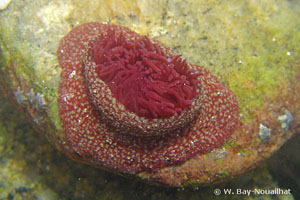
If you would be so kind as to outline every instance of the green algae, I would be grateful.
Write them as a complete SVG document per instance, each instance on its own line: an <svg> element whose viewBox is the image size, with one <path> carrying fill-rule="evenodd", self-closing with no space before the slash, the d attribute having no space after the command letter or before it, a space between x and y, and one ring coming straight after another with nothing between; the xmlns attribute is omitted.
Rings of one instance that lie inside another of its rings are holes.
<svg viewBox="0 0 300 200"><path fill-rule="evenodd" d="M240 66L237 73L235 73L235 79L229 79L229 84L231 88L237 95L239 99L241 111L245 118L246 119L251 119L251 108L257 110L258 112L263 105L265 99L274 96L280 87L288 84L293 78L298 70L295 63L299 57L299 47L297 46L291 47L293 43L300 40L299 34L294 34L294 25L289 26L285 25L277 28L278 24L275 28L271 27L266 27L259 32L255 31L252 37L248 37L255 45L255 50L250 51L246 49L244 49L236 56L240 58ZM257 30L257 27L250 27L250 30ZM266 33L271 32L269 35ZM285 18L283 19L287 20L289 19ZM278 29L280 30L280 35L279 33Z"/></svg>
<svg viewBox="0 0 300 200"><path fill-rule="evenodd" d="M20 86L28 89L27 90L33 89L34 95L38 93L47 99L47 114L58 131L61 129L60 119L58 113L58 107L57 102L60 70L57 63L56 56L52 56L45 55L41 56L41 52L32 45L17 38L17 34L15 33L16 27L11 27L17 25L17 23L14 19L8 18L4 18L5 20L0 20L0 31L1 39L0 43L1 47L1 69L4 74L6 87L13 91L12 84L13 82L15 87ZM42 53L48 54L43 49ZM13 78L10 73L14 74ZM29 95L29 91L28 93L24 95Z"/></svg>
<svg viewBox="0 0 300 200"><path fill-rule="evenodd" d="M19 86L25 86L28 90L32 89L36 95L38 93L42 95L47 99L48 115L54 124L57 130L60 130L62 126L61 125L59 115L57 102L58 92L58 86L57 81L55 81L56 85L54 86L49 84L49 75L47 74L38 73L33 66L34 65L31 61L32 58L27 50L28 48L18 46L18 48L11 47L6 44L10 42L9 36L13 36L13 34L1 29L0 30L4 37L6 37L5 43L3 42L0 43L1 47L1 69L4 74L4 82L7 88L10 88L10 90L14 90L12 84L13 82L15 87ZM11 76L10 73L14 73L14 77ZM8 78L14 78L13 80ZM48 82L44 81L48 79ZM29 92L26 93L29 95Z"/></svg>

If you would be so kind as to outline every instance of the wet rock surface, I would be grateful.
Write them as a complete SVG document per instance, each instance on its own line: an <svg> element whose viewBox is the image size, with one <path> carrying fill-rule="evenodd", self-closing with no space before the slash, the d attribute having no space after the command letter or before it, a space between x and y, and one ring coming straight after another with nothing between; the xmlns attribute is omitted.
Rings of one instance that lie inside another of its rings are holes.
<svg viewBox="0 0 300 200"><path fill-rule="evenodd" d="M179 1L148 3L144 2L118 3L114 0L107 3L91 2L84 4L80 1L39 1L38 5L30 1L16 1L11 2L8 8L0 12L1 61L1 88L9 100L15 102L35 128L60 150L67 152L64 148L64 141L61 133L63 129L59 115L57 102L61 71L56 54L59 41L74 26L92 21L104 22L126 26L141 34L147 35L164 43L193 63L206 67L237 95L240 106L240 125L231 138L220 147L206 154L197 156L176 166L167 167L153 172L145 171L135 174L135 176L152 183L174 186L191 186L200 191L197 187L227 180L240 175L260 164L275 152L299 130L299 50L297 29L299 25L296 19L299 15L298 4L292 1L253 2L249 3L235 2L232 7L227 4L211 1L206 4L192 1L185 4ZM109 187L108 192L129 184L128 180L97 169L79 164L75 165L78 171L71 173L65 173L74 163L51 147L44 138L35 133L20 115L14 113L15 107L9 107L12 109L3 111L1 136L5 142L1 143L1 148L6 155L10 155L12 159L2 159L11 164L9 169L18 176L24 176L22 168L28 164L27 158L34 163L45 162L49 164L42 164L42 172L32 172L41 180L40 175L46 174L64 180L61 184L44 191L40 188L44 181L35 184L30 181L13 186L7 196L29 194L37 188L45 195L80 195L76 198L84 198L79 191L95 191L91 177L97 177L102 180L101 184ZM109 193L121 198L142 188L160 197L168 198L173 189L162 190L151 186L141 185L135 180L130 180L134 183L131 189L127 188L117 193ZM191 195L198 199L199 193L177 191L175 195ZM43 186L47 188L53 179L49 178ZM96 196L110 195L102 190ZM76 173L83 173L81 177L73 178ZM68 183L72 183L73 188L67 188ZM70 155L73 159L78 160L77 156ZM212 194L210 186L207 193ZM19 149L14 151L16 143ZM276 187L276 183L271 183L272 187ZM84 14L88 9L89 15ZM252 187L258 183L254 181ZM50 169L55 169L53 174ZM16 159L21 155L22 159ZM56 160L60 161L58 166Z"/></svg>

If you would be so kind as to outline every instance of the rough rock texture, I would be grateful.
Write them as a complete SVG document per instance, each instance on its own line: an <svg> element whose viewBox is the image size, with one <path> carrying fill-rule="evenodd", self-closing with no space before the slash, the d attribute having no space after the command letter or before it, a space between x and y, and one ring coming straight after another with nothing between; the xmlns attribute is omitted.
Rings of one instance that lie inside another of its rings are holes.
<svg viewBox="0 0 300 200"><path fill-rule="evenodd" d="M74 26L92 21L103 22L125 26L143 35L147 35L163 43L182 54L190 62L206 67L214 74L229 88L235 93L240 105L240 125L233 135L223 146L208 153L189 160L179 165L166 167L157 171L149 172L145 171L134 175L150 182L173 186L197 186L226 180L239 175L253 168L262 162L282 146L299 128L299 65L299 19L299 4L295 1L253 1L249 2L235 1L230 2L200 1L191 1L187 2L177 1L121 1L91 1L87 2L79 1L40 1L36 3L29 1L20 1L16 0L11 2L8 8L0 12L1 61L1 87L10 99L16 101L36 128L60 149L64 151L63 128L59 115L57 102L61 68L58 64L56 52L59 41ZM7 135L5 129L1 134ZM59 175L64 177L64 172Z"/></svg>

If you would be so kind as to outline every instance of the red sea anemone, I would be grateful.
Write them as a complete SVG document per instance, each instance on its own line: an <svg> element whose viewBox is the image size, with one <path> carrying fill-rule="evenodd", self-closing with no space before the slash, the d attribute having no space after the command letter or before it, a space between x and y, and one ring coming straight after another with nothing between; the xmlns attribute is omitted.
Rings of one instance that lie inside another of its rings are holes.
<svg viewBox="0 0 300 200"><path fill-rule="evenodd" d="M154 170L190 159L196 155L206 153L219 146L232 134L238 124L238 104L234 94L206 69L196 65L189 64L170 49L158 41L152 40L145 36L141 36L125 27L95 23L88 23L77 27L65 36L60 42L58 53L59 62L62 69L59 97L59 109L63 127L63 134L68 150L74 152L84 161L113 170L133 173L145 170Z"/></svg>

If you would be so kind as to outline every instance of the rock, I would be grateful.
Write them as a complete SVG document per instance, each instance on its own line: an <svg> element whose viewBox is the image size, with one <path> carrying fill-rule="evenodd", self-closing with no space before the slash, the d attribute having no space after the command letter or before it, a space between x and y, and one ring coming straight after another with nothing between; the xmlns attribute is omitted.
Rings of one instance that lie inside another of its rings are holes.
<svg viewBox="0 0 300 200"><path fill-rule="evenodd" d="M240 109L239 125L227 141L208 153L200 154L184 161L157 169L134 172L130 174L148 182L171 186L198 186L228 180L254 168L279 149L295 132L299 131L299 75L299 36L293 28L298 26L299 11L293 8L294 1L235 3L233 8L230 3L210 2L204 5L197 1L185 3L178 1L167 2L119 3L113 1L108 4L98 2L64 1L41 1L38 5L28 1L15 0L11 3L9 9L0 12L1 57L0 86L9 99L14 100L29 118L35 128L47 137L52 144L75 160L88 162L70 148L62 139L65 133L59 113L58 103L61 67L58 63L56 52L60 41L74 26L94 21L125 26L142 35L146 35L165 44L190 62L208 69L216 76L236 95ZM21 24L17 19L23 19Z"/></svg>

